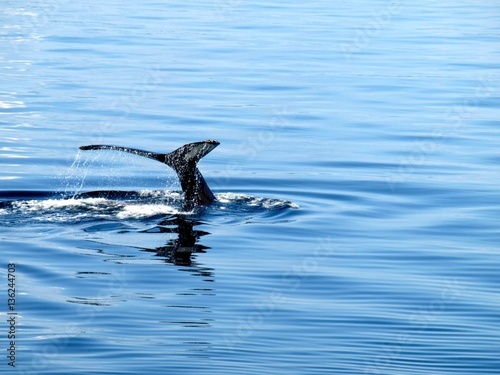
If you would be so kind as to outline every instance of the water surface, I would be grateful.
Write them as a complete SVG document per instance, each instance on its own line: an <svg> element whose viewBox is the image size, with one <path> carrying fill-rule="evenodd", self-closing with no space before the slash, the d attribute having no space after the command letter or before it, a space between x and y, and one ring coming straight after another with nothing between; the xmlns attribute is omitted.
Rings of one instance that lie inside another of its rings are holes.
<svg viewBox="0 0 500 375"><path fill-rule="evenodd" d="M44 374L256 374L499 374L499 318L499 161L499 6L492 1L422 2L356 1L344 4L320 1L310 3L222 1L189 3L153 1L137 4L109 0L87 4L63 0L42 4L3 1L1 8L0 95L0 219L2 350L8 349L7 263L16 264L16 368L11 368L5 355L0 365L5 373ZM199 167L218 199L211 207L185 211L177 178L162 164L128 154L107 151L81 152L77 147L87 144L112 144L162 152L203 139L216 139L222 144L202 160ZM115 196L77 196L94 191L119 191Z"/></svg>

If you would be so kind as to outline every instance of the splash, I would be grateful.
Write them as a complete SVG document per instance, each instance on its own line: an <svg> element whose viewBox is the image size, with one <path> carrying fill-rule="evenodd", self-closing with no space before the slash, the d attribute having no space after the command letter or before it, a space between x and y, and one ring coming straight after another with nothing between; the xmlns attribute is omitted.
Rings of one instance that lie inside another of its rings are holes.
<svg viewBox="0 0 500 375"><path fill-rule="evenodd" d="M36 222L66 223L71 224L83 221L106 220L142 219L162 215L190 214L181 210L181 204L174 199L179 195L174 193L172 198L164 192L160 194L152 194L162 198L156 199L135 199L140 194L135 194L132 198L127 200L100 198L77 198L73 197L56 199L21 200L2 202L0 214L3 218L13 223Z"/></svg>

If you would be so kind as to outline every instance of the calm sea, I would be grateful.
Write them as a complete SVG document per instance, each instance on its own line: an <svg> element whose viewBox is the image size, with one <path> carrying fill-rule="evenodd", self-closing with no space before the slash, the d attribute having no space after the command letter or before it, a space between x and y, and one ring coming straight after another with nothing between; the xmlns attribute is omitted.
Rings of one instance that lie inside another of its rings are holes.
<svg viewBox="0 0 500 375"><path fill-rule="evenodd" d="M490 0L305 2L224 0L127 2L112 0L81 2L61 0L19 2L4 0L0 6L0 370L7 374L297 374L470 375L500 374L500 229L500 99L500 3ZM215 138L222 143L198 165L218 199L211 207L185 211L175 172L152 160L113 151L79 151L79 145L111 144L167 153L186 143ZM76 195L103 190L119 191L112 196Z"/></svg>

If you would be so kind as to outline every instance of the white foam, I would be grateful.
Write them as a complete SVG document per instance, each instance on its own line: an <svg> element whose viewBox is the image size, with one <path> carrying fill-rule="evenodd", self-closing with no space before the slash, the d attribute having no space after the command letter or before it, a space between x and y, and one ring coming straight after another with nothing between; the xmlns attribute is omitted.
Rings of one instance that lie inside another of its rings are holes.
<svg viewBox="0 0 500 375"><path fill-rule="evenodd" d="M16 209L17 208L28 211L57 209L67 208L71 208L86 207L95 205L106 202L106 199L102 198L89 198L87 199L57 199L39 200L35 200L15 202L13 205Z"/></svg>
<svg viewBox="0 0 500 375"><path fill-rule="evenodd" d="M249 195L233 193L220 193L216 195L217 200L222 203L241 202L245 202L248 206L255 207L261 207L267 209L273 209L285 206L295 209L300 208L297 204L284 200L268 198L256 197L249 196Z"/></svg>
<svg viewBox="0 0 500 375"><path fill-rule="evenodd" d="M180 211L170 206L162 204L136 204L132 205L128 205L124 206L123 210L117 214L117 218L121 219L142 218L156 215L165 214L179 214Z"/></svg>
<svg viewBox="0 0 500 375"><path fill-rule="evenodd" d="M244 200L255 199L252 197L244 194L230 193L217 193L216 196L217 200L223 203L228 203L233 201Z"/></svg>

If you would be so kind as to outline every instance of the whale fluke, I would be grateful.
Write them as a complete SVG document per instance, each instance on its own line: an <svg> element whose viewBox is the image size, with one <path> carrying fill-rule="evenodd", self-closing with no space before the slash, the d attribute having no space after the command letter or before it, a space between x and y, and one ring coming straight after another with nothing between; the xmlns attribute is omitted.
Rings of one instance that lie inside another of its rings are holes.
<svg viewBox="0 0 500 375"><path fill-rule="evenodd" d="M188 206L208 204L216 199L196 165L201 159L221 143L217 141L211 140L204 141L187 144L170 153L163 154L125 147L106 145L89 145L80 147L81 150L100 150L104 149L109 150L121 151L145 157L162 162L175 170L178 176L184 195L185 200Z"/></svg>
<svg viewBox="0 0 500 375"><path fill-rule="evenodd" d="M79 149L82 150L97 150L106 149L110 150L121 151L130 153L146 157L163 162L164 160L165 154L154 153L137 149L130 148L117 146L103 145L90 145L86 146L80 146Z"/></svg>

